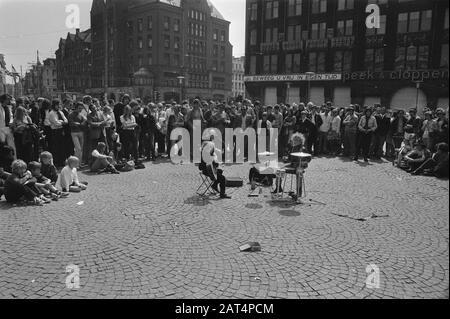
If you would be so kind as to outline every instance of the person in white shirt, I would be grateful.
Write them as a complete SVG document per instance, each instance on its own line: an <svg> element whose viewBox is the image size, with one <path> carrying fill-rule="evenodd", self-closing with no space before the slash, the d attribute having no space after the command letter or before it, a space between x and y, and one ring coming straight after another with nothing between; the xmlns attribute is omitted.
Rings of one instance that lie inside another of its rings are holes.
<svg viewBox="0 0 450 319"><path fill-rule="evenodd" d="M131 155L136 162L138 162L138 157L137 138L135 133L135 129L137 125L134 115L132 114L132 110L130 106L126 105L124 109L124 114L120 116L120 120L122 129L120 138L121 138L123 149L123 156L128 160Z"/></svg>
<svg viewBox="0 0 450 319"><path fill-rule="evenodd" d="M79 192L87 189L87 183L83 182L83 183L79 181L78 175L77 173L77 169L79 165L79 160L76 156L72 156L67 159L67 165L62 169L60 174L55 185L58 190L65 192Z"/></svg>
<svg viewBox="0 0 450 319"><path fill-rule="evenodd" d="M106 144L102 142L99 142L96 149L95 148L93 152L92 153L93 162L91 166L91 171L99 173L99 174L108 172L109 173L116 174L120 174L119 173L112 164L113 161L113 157L105 154L106 146Z"/></svg>
<svg viewBox="0 0 450 319"><path fill-rule="evenodd" d="M322 112L319 114L322 120L322 124L319 128L318 137L318 154L322 154L321 153L325 154L327 153L328 143L328 133L330 129L331 125L332 117L330 113L330 110L326 105L322 106Z"/></svg>
<svg viewBox="0 0 450 319"><path fill-rule="evenodd" d="M65 158L64 153L64 148L60 146L64 145L64 130L63 125L67 125L68 121L61 109L60 101L56 99L52 101L52 111L48 114L50 124L51 132L52 137L51 138L50 152L54 155L54 164L58 167L62 167L64 163Z"/></svg>
<svg viewBox="0 0 450 319"><path fill-rule="evenodd" d="M332 155L336 155L340 152L341 146L341 119L339 115L339 111L337 108L332 110L331 115L332 120L331 118L330 130L328 133L329 150L331 151Z"/></svg>
<svg viewBox="0 0 450 319"><path fill-rule="evenodd" d="M9 146L14 150L14 159L16 159L16 150L15 146L14 137L10 127L13 121L13 116L10 107L11 96L7 94L0 95L0 143L5 143Z"/></svg>

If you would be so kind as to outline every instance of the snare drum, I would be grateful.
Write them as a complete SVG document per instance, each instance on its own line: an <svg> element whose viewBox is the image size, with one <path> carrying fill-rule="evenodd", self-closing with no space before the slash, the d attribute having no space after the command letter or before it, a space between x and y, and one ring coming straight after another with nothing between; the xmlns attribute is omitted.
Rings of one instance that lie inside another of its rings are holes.
<svg viewBox="0 0 450 319"><path fill-rule="evenodd" d="M312 156L311 154L300 152L296 153L291 153L289 157L290 157L290 161L293 163L298 163L300 162L307 163L311 162Z"/></svg>

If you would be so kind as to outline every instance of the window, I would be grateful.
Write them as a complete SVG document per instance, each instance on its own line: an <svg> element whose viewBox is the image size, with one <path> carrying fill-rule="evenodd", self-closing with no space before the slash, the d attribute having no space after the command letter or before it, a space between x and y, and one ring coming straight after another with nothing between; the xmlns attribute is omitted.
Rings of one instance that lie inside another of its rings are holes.
<svg viewBox="0 0 450 319"><path fill-rule="evenodd" d="M180 66L180 57L181 56L177 55L172 56L174 57L174 66L178 66L176 67Z"/></svg>
<svg viewBox="0 0 450 319"><path fill-rule="evenodd" d="M257 43L257 31L254 29L250 31L250 45L256 45Z"/></svg>
<svg viewBox="0 0 450 319"><path fill-rule="evenodd" d="M179 50L180 48L180 39L179 37L175 37L174 42L174 48L175 50Z"/></svg>
<svg viewBox="0 0 450 319"><path fill-rule="evenodd" d="M353 32L353 20L341 20L337 22L337 28L336 30L338 38L340 36L351 36Z"/></svg>
<svg viewBox="0 0 450 319"><path fill-rule="evenodd" d="M220 47L220 56L221 58L225 58L225 48L224 47Z"/></svg>
<svg viewBox="0 0 450 319"><path fill-rule="evenodd" d="M257 3L252 3L250 7L250 19L251 21L255 21L257 18L257 5L258 7Z"/></svg>
<svg viewBox="0 0 450 319"><path fill-rule="evenodd" d="M316 23L312 24L311 29L311 39L320 39L325 38L326 32L326 23L324 22L322 23Z"/></svg>
<svg viewBox="0 0 450 319"><path fill-rule="evenodd" d="M219 68L219 72L225 72L225 63L224 62L220 62Z"/></svg>
<svg viewBox="0 0 450 319"><path fill-rule="evenodd" d="M138 28L138 32L142 32L143 30L143 19L138 19L138 24L137 22Z"/></svg>
<svg viewBox="0 0 450 319"><path fill-rule="evenodd" d="M321 13L325 13L326 11L326 0L312 0L312 13L314 14Z"/></svg>
<svg viewBox="0 0 450 319"><path fill-rule="evenodd" d="M397 47L396 53L395 68L397 70L405 70L424 69L428 69L429 51L429 46L420 46L418 47L411 45L408 47Z"/></svg>
<svg viewBox="0 0 450 319"><path fill-rule="evenodd" d="M444 28L445 30L449 29L449 9L447 8L445 12L444 24Z"/></svg>
<svg viewBox="0 0 450 319"><path fill-rule="evenodd" d="M218 56L218 47L219 46L215 45L213 47L213 56L216 57Z"/></svg>
<svg viewBox="0 0 450 319"><path fill-rule="evenodd" d="M285 62L286 64L286 73L299 73L300 71L300 63L301 57L300 53L295 53L297 54L288 54L287 53Z"/></svg>
<svg viewBox="0 0 450 319"><path fill-rule="evenodd" d="M143 41L141 37L139 37L138 40L137 44L138 42L138 48L141 49L143 48Z"/></svg>
<svg viewBox="0 0 450 319"><path fill-rule="evenodd" d="M132 21L128 21L127 24L128 33L131 34L133 34L133 23Z"/></svg>
<svg viewBox="0 0 450 319"><path fill-rule="evenodd" d="M143 63L143 61L142 56L138 56L138 66L141 67L142 67Z"/></svg>
<svg viewBox="0 0 450 319"><path fill-rule="evenodd" d="M336 51L334 57L334 71L339 72L350 72L352 63L351 64L352 56L352 52L350 51Z"/></svg>
<svg viewBox="0 0 450 319"><path fill-rule="evenodd" d="M397 33L403 33L425 31L429 31L431 28L432 10L427 10L423 11L416 11L412 12L400 13L398 17L398 26Z"/></svg>
<svg viewBox="0 0 450 319"><path fill-rule="evenodd" d="M264 58L264 64L263 69L264 73L276 73L277 71L277 66L278 60L277 55L265 55Z"/></svg>
<svg viewBox="0 0 450 319"><path fill-rule="evenodd" d="M325 72L325 52L310 52L309 55L309 63L310 71L315 72Z"/></svg>
<svg viewBox="0 0 450 319"><path fill-rule="evenodd" d="M251 76L252 75L256 74L256 60L257 62L256 56L251 56L250 59L250 68L249 72Z"/></svg>
<svg viewBox="0 0 450 319"><path fill-rule="evenodd" d="M449 66L449 45L450 44L446 43L442 45L441 50L440 67L441 68L448 68Z"/></svg>
<svg viewBox="0 0 450 319"><path fill-rule="evenodd" d="M265 18L267 19L271 19L278 18L279 14L279 2L277 1L267 1L266 4L266 11Z"/></svg>
<svg viewBox="0 0 450 319"><path fill-rule="evenodd" d="M221 31L220 36L220 40L221 42L225 42L225 31Z"/></svg>
<svg viewBox="0 0 450 319"><path fill-rule="evenodd" d="M166 53L164 55L164 64L166 65L170 65L170 54Z"/></svg>
<svg viewBox="0 0 450 319"><path fill-rule="evenodd" d="M350 10L354 8L354 0L339 0L338 3L338 10Z"/></svg>
<svg viewBox="0 0 450 319"><path fill-rule="evenodd" d="M213 34L213 40L216 41L218 40L218 30L216 29L214 29Z"/></svg>
<svg viewBox="0 0 450 319"><path fill-rule="evenodd" d="M384 35L386 31L386 15L380 15L380 28L366 28L366 35Z"/></svg>
<svg viewBox="0 0 450 319"><path fill-rule="evenodd" d="M380 48L376 48L378 49L367 49L365 53L365 65L368 70L375 71L382 71L384 68L384 49Z"/></svg>
<svg viewBox="0 0 450 319"><path fill-rule="evenodd" d="M147 57L147 63L150 67L153 63L152 56L150 53Z"/></svg>
<svg viewBox="0 0 450 319"><path fill-rule="evenodd" d="M147 19L147 28L148 30L152 30L153 29L153 25L152 16L149 16Z"/></svg>
<svg viewBox="0 0 450 319"><path fill-rule="evenodd" d="M288 16L297 16L302 14L302 0L289 0L288 7Z"/></svg>
<svg viewBox="0 0 450 319"><path fill-rule="evenodd" d="M170 37L169 35L165 35L164 38L164 48L169 49L170 47Z"/></svg>
<svg viewBox="0 0 450 319"><path fill-rule="evenodd" d="M289 25L287 29L287 41L300 41L301 39L301 25Z"/></svg>
<svg viewBox="0 0 450 319"><path fill-rule="evenodd" d="M147 38L147 46L148 48L152 48L153 46L152 35L148 35Z"/></svg>
<svg viewBox="0 0 450 319"><path fill-rule="evenodd" d="M164 17L164 19L163 26L165 31L169 31L170 29L170 18L168 17Z"/></svg>
<svg viewBox="0 0 450 319"><path fill-rule="evenodd" d="M175 32L179 32L180 25L180 21L181 20L177 19L174 21L174 30Z"/></svg>

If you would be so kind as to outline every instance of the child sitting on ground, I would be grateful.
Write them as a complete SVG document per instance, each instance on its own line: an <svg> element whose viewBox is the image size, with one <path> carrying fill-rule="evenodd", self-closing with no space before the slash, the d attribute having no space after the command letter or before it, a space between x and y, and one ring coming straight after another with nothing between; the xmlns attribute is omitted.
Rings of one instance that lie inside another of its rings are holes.
<svg viewBox="0 0 450 319"><path fill-rule="evenodd" d="M5 183L7 179L10 175L10 173L5 171L3 167L0 167L0 200L5 191L4 189Z"/></svg>
<svg viewBox="0 0 450 319"><path fill-rule="evenodd" d="M400 149L398 153L397 158L395 163L397 167L402 168L407 168L406 164L403 160L405 155L412 151L414 147L415 138L415 134L405 134L405 137L403 141Z"/></svg>
<svg viewBox="0 0 450 319"><path fill-rule="evenodd" d="M34 161L29 163L28 168L32 175L36 180L35 184L37 188L40 192L42 194L46 197L56 201L57 200L62 197L66 197L69 195L68 193L59 191L53 184L52 186L50 179L46 178L41 172L41 163L40 163Z"/></svg>
<svg viewBox="0 0 450 319"><path fill-rule="evenodd" d="M66 162L66 166L62 169L60 174L57 180L56 184L56 188L64 192L79 192L87 189L87 182L80 182L78 178L77 169L79 166L79 159L74 156L70 156Z"/></svg>
<svg viewBox="0 0 450 319"><path fill-rule="evenodd" d="M99 142L96 149L92 152L92 154L93 162L91 166L91 171L93 172L97 172L98 174L105 173L120 174L112 164L113 162L113 157L105 154L106 146L106 144L102 142Z"/></svg>
<svg viewBox="0 0 450 319"><path fill-rule="evenodd" d="M38 191L35 186L35 182L32 177L30 172L27 171L27 167L26 163L21 160L15 160L12 164L12 172L7 178L5 182L4 189L5 197L8 202L15 204L24 201L28 204L36 205L41 206L45 203L49 203L51 201L40 195Z"/></svg>
<svg viewBox="0 0 450 319"><path fill-rule="evenodd" d="M41 174L45 177L49 179L53 184L56 183L58 176L57 172L57 168L53 164L53 158L51 153L46 151L40 154L41 170Z"/></svg>

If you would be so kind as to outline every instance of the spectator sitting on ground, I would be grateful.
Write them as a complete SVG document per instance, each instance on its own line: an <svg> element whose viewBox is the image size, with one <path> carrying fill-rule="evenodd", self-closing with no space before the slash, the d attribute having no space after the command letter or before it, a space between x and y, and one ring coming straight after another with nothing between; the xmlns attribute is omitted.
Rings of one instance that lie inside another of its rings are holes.
<svg viewBox="0 0 450 319"><path fill-rule="evenodd" d="M56 188L51 182L49 178L45 177L41 172L41 168L42 164L38 162L32 161L34 162L30 162L28 166L29 170L36 181L35 185L38 189L45 197L53 200L57 200L62 197L66 197L70 194L57 190Z"/></svg>
<svg viewBox="0 0 450 319"><path fill-rule="evenodd" d="M60 174L56 183L56 187L60 190L64 192L79 192L87 189L87 182L80 182L78 178L77 169L79 166L79 159L74 156L70 156L66 162L66 166L62 169Z"/></svg>
<svg viewBox="0 0 450 319"><path fill-rule="evenodd" d="M433 156L427 160L415 170L411 173L414 175L418 175L423 173L425 175L433 175L439 178L444 178L449 176L449 148L448 144L444 143L440 143L436 146L437 148L437 152L433 154Z"/></svg>
<svg viewBox="0 0 450 319"><path fill-rule="evenodd" d="M3 167L0 166L0 200L2 196L3 195L5 190L4 189L5 183L7 179L11 174L10 173L5 171Z"/></svg>
<svg viewBox="0 0 450 319"><path fill-rule="evenodd" d="M417 143L415 143L414 146L413 150L408 153L404 158L405 163L406 161L406 165L405 167L407 172L412 172L425 162L430 156L429 154L429 150L426 149L425 145L421 142Z"/></svg>
<svg viewBox="0 0 450 319"><path fill-rule="evenodd" d="M10 203L14 203L15 204L24 201L28 204L42 206L44 202L48 202L41 197L36 189L30 172L27 172L27 167L26 163L21 160L15 160L12 164L12 172L7 178L4 185L4 191L6 200Z"/></svg>
<svg viewBox="0 0 450 319"><path fill-rule="evenodd" d="M403 159L406 154L413 150L415 138L415 134L405 134L405 137L403 141L400 149L398 153L396 163L397 167L402 167Z"/></svg>
<svg viewBox="0 0 450 319"><path fill-rule="evenodd" d="M56 183L58 177L56 165L53 165L53 157L51 153L46 151L40 154L41 170L41 174L45 177L49 179L50 179L51 183Z"/></svg>
<svg viewBox="0 0 450 319"><path fill-rule="evenodd" d="M113 165L113 157L105 154L106 146L106 144L102 142L99 142L96 149L92 152L93 162L91 166L91 170L92 172L96 172L100 174L102 173L106 173L119 174L119 173L115 168Z"/></svg>
<svg viewBox="0 0 450 319"><path fill-rule="evenodd" d="M11 173L11 166L14 160L14 149L10 146L5 144L3 145L0 144L0 167L1 167L7 172Z"/></svg>

